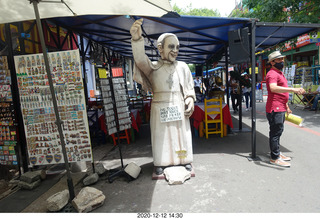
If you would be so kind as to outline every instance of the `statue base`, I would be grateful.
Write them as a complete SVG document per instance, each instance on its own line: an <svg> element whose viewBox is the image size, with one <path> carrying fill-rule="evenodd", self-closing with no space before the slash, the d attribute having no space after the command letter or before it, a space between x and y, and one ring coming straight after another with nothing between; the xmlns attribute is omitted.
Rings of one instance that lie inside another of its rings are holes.
<svg viewBox="0 0 320 219"><path fill-rule="evenodd" d="M165 179L165 177L164 173L159 175L156 174L156 167L154 167L153 170L152 176L152 180L161 180ZM195 177L195 174L193 165L192 163L190 164L192 168L191 171L191 177ZM179 166L178 164L177 166Z"/></svg>

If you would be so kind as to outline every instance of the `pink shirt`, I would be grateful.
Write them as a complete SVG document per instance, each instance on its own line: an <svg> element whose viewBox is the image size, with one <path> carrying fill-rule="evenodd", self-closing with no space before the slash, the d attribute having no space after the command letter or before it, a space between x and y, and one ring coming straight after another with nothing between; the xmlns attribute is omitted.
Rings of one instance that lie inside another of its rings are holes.
<svg viewBox="0 0 320 219"><path fill-rule="evenodd" d="M275 93L271 92L270 88L270 84L272 83L276 83L278 87L279 86L284 87L288 87L286 78L282 72L276 69L272 68L271 69L267 74L266 79L266 84L268 92L268 96L266 106L266 111L267 113L271 113L272 111L277 112L285 112L286 110L286 103L288 102L289 98L289 94L288 92L282 93Z"/></svg>

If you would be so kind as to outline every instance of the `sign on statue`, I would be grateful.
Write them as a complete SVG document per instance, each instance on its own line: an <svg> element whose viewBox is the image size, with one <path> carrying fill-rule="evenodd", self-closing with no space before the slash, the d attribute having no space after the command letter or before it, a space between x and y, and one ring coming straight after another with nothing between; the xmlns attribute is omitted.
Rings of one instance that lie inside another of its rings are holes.
<svg viewBox="0 0 320 219"><path fill-rule="evenodd" d="M160 108L160 119L161 123L175 121L182 120L181 111L177 105L175 106L171 106Z"/></svg>

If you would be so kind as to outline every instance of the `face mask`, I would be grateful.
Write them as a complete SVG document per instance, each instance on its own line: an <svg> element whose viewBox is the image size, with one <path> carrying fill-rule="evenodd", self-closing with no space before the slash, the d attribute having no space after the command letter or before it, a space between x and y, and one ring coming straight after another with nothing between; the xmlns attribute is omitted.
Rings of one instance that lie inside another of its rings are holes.
<svg viewBox="0 0 320 219"><path fill-rule="evenodd" d="M282 62L278 63L275 63L274 66L275 67L279 70L282 70L284 66L284 63Z"/></svg>

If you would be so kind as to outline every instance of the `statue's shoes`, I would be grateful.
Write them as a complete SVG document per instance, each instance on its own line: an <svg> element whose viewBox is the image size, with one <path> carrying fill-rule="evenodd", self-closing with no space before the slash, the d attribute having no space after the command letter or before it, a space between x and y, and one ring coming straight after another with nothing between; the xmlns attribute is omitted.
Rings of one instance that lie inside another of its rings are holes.
<svg viewBox="0 0 320 219"><path fill-rule="evenodd" d="M155 171L156 175L162 175L163 173L163 168L161 167L157 167Z"/></svg>
<svg viewBox="0 0 320 219"><path fill-rule="evenodd" d="M192 168L191 164L186 164L188 165L185 165L186 170L191 171L192 169Z"/></svg>

